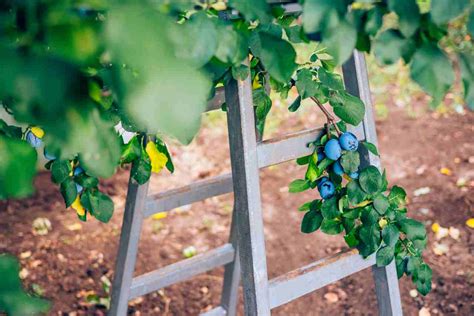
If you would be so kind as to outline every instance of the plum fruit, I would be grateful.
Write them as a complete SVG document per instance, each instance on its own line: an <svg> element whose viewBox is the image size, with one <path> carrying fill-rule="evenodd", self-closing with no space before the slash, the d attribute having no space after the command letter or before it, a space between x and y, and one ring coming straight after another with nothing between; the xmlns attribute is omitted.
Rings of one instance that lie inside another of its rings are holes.
<svg viewBox="0 0 474 316"><path fill-rule="evenodd" d="M328 179L324 181L321 181L318 185L318 190L320 194L323 199L328 199L332 197L334 195L335 191L335 187L333 183L329 180Z"/></svg>
<svg viewBox="0 0 474 316"><path fill-rule="evenodd" d="M331 139L325 144L324 149L324 153L329 159L333 160L337 160L340 158L342 150L341 151L341 147L337 139Z"/></svg>
<svg viewBox="0 0 474 316"><path fill-rule="evenodd" d="M359 143L355 135L349 132L346 132L342 134L339 139L339 143L342 149L349 151L355 151L358 149L358 145Z"/></svg>
<svg viewBox="0 0 474 316"><path fill-rule="evenodd" d="M28 131L26 135L26 139L29 144L35 148L37 148L41 146L42 142L42 140L36 136L30 131Z"/></svg>

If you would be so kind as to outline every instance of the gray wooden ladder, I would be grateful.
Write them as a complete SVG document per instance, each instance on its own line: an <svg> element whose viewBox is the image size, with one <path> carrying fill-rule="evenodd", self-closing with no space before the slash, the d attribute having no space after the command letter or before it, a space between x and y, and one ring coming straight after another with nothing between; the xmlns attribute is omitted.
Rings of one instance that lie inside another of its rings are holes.
<svg viewBox="0 0 474 316"><path fill-rule="evenodd" d="M298 158L312 153L312 149L305 146L321 135L322 128L307 130L275 139L260 141L256 140L256 133L251 82L249 78L242 81L231 81L225 88L232 173L193 183L187 186L147 196L148 184L140 186L130 179L112 291L110 315L126 315L129 300L158 290L220 266L225 266L221 304L205 315L235 315L240 281L243 287L245 315L269 315L272 309L371 266L374 279L380 315L402 315L396 268L393 262L385 267L376 267L374 254L364 260L355 249L347 250L297 269L271 280L268 280L259 179L259 169ZM234 208L229 243L210 251L139 276L133 276L143 219L151 215L234 191ZM364 121L352 131L361 139L365 139L373 143L377 142L365 61L363 54L356 52L343 67L344 81L348 92L361 98L367 107ZM362 163L380 166L379 158L363 150ZM211 108L222 101L222 95L218 95Z"/></svg>

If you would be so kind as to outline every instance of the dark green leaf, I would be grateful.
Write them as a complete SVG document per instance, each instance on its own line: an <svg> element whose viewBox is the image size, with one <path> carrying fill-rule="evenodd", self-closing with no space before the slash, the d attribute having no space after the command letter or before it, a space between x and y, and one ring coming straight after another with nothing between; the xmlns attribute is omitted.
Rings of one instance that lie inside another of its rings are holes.
<svg viewBox="0 0 474 316"><path fill-rule="evenodd" d="M263 88L258 88L258 89L252 91L253 99L253 104L256 108L255 110L256 116L258 120L264 120L266 117L270 110L272 105L272 101Z"/></svg>
<svg viewBox="0 0 474 316"><path fill-rule="evenodd" d="M342 232L343 231L343 227L342 222L336 219L328 219L324 218L321 225L321 230L325 233L331 235L336 235Z"/></svg>
<svg viewBox="0 0 474 316"><path fill-rule="evenodd" d="M325 68L321 67L318 70L318 77L322 84L323 84L329 88L335 90L342 90L344 89L344 85L341 76L337 74L328 72Z"/></svg>
<svg viewBox="0 0 474 316"><path fill-rule="evenodd" d="M376 225L378 228L378 223L380 216L372 206L367 206L362 210L361 215L361 220L364 225Z"/></svg>
<svg viewBox="0 0 474 316"><path fill-rule="evenodd" d="M385 9L381 6L377 5L368 11L367 16L367 21L366 21L364 29L366 33L372 36L375 36L380 28L381 28L383 21L383 17L385 13Z"/></svg>
<svg viewBox="0 0 474 316"><path fill-rule="evenodd" d="M396 259L396 265L397 273L397 277L400 278L402 277L404 272L405 272L406 266L406 260L403 258L398 256L394 259Z"/></svg>
<svg viewBox="0 0 474 316"><path fill-rule="evenodd" d="M311 233L317 230L321 225L323 218L320 212L312 211L308 211L304 216L301 225L301 231L304 233Z"/></svg>
<svg viewBox="0 0 474 316"><path fill-rule="evenodd" d="M143 150L140 159L134 161L132 165L131 174L133 179L138 183L142 185L148 181L151 175L151 164L150 159L147 153Z"/></svg>
<svg viewBox="0 0 474 316"><path fill-rule="evenodd" d="M396 243L398 242L399 236L399 231L395 224L388 224L383 228L382 233L382 238L386 245L391 247L395 247Z"/></svg>
<svg viewBox="0 0 474 316"><path fill-rule="evenodd" d="M73 203L77 196L77 192L76 185L73 179L68 177L68 178L63 181L60 186L60 191L64 199L66 206L67 207L71 206L72 202Z"/></svg>
<svg viewBox="0 0 474 316"><path fill-rule="evenodd" d="M168 160L166 164L166 168L172 173L174 172L174 165L172 161L172 158L169 152L165 142L163 141L158 137L156 137L155 143L157 147L158 151L165 154Z"/></svg>
<svg viewBox="0 0 474 316"><path fill-rule="evenodd" d="M377 194L374 199L373 203L374 207L378 213L382 215L386 212L390 205L388 198L382 194Z"/></svg>
<svg viewBox="0 0 474 316"><path fill-rule="evenodd" d="M373 144L367 141L362 141L364 142L360 142L363 146L367 148L368 151L377 156L379 156L379 154L376 146Z"/></svg>
<svg viewBox="0 0 474 316"><path fill-rule="evenodd" d="M373 194L378 192L381 190L382 186L382 177L379 170L374 166L368 166L360 172L359 178L359 182L362 189L369 194Z"/></svg>
<svg viewBox="0 0 474 316"><path fill-rule="evenodd" d="M472 110L474 110L474 54L464 53L459 54L459 61L461 72L461 76L463 84L464 90L464 99L468 107ZM474 26L474 16L472 19L473 28ZM474 36L474 32L472 35Z"/></svg>
<svg viewBox="0 0 474 316"><path fill-rule="evenodd" d="M301 96L298 95L297 97L288 108L288 109L290 112L294 112L298 110L301 105Z"/></svg>
<svg viewBox="0 0 474 316"><path fill-rule="evenodd" d="M448 0L431 0L431 16L434 22L438 24L444 24L448 22L452 19L460 15L470 4L470 0L458 0L454 1Z"/></svg>
<svg viewBox="0 0 474 316"><path fill-rule="evenodd" d="M333 57L337 64L341 64L345 62L351 55L355 47L357 39L357 32L353 25L349 23L344 19L340 19L336 25L331 20L331 27L323 32L323 43L328 49L329 54Z"/></svg>
<svg viewBox="0 0 474 316"><path fill-rule="evenodd" d="M423 263L418 270L417 278L416 282L417 290L423 295L424 295L428 294L431 290L432 271L430 267L426 264Z"/></svg>
<svg viewBox="0 0 474 316"><path fill-rule="evenodd" d="M244 60L247 56L248 50L248 46L247 39L238 32L233 28L232 24L226 24L222 23L217 25L218 37L219 39L217 49L215 55L217 59L224 63L229 64L238 64Z"/></svg>
<svg viewBox="0 0 474 316"><path fill-rule="evenodd" d="M432 44L426 44L417 50L413 57L410 68L411 68L411 78L420 85L422 89L433 97L432 106L438 106L445 94L450 88L454 81L454 73L450 62L447 56L436 46Z"/></svg>
<svg viewBox="0 0 474 316"><path fill-rule="evenodd" d="M51 173L52 181L57 184L59 184L63 182L66 178L68 178L72 170L72 168L71 163L67 160L63 160L55 159L51 166Z"/></svg>
<svg viewBox="0 0 474 316"><path fill-rule="evenodd" d="M296 159L296 163L299 165L304 165L308 164L312 156L313 155L307 155L309 156L300 157Z"/></svg>
<svg viewBox="0 0 474 316"><path fill-rule="evenodd" d="M86 209L89 210L92 215L101 222L106 223L110 220L113 214L114 210L114 205L112 200L106 195L97 190L93 191L88 190L81 196L81 202Z"/></svg>
<svg viewBox="0 0 474 316"><path fill-rule="evenodd" d="M353 247L357 246L359 242L357 238L356 231L355 229L350 232L350 233L345 236L344 237L344 238L346 242L349 247Z"/></svg>
<svg viewBox="0 0 474 316"><path fill-rule="evenodd" d="M250 46L253 54L260 59L262 63L271 76L276 80L283 83L288 82L290 79L297 66L295 62L296 57L296 53L292 45L288 42L271 34L264 32L254 32L250 40Z"/></svg>
<svg viewBox="0 0 474 316"><path fill-rule="evenodd" d="M249 73L249 68L247 65L241 64L242 65L234 66L232 68L232 75L235 80L242 80L246 79L250 72Z"/></svg>
<svg viewBox="0 0 474 316"><path fill-rule="evenodd" d="M309 181L302 179L298 179L293 181L292 181L289 186L289 192L292 193L296 193L304 191L310 188L310 184Z"/></svg>
<svg viewBox="0 0 474 316"><path fill-rule="evenodd" d="M325 200L324 201L321 208L321 212L324 218L327 219L333 219L337 217L340 213L338 207L338 202L337 198L334 196L330 198Z"/></svg>
<svg viewBox="0 0 474 316"><path fill-rule="evenodd" d="M351 180L347 185L347 194L349 198L349 200L352 205L356 205L360 203L365 200L367 196L366 194L361 188L359 184L358 180Z"/></svg>
<svg viewBox="0 0 474 316"><path fill-rule="evenodd" d="M380 235L377 224L367 226L363 226L359 231L359 237L361 242L357 247L362 256L366 257L375 252L379 247L381 239L380 240Z"/></svg>
<svg viewBox="0 0 474 316"><path fill-rule="evenodd" d="M344 91L340 91L337 98L333 98L329 101L334 110L334 112L340 119L349 124L356 126L361 122L364 117L365 111L365 107L362 101L357 97L351 95Z"/></svg>
<svg viewBox="0 0 474 316"><path fill-rule="evenodd" d="M388 199L390 203L398 207L401 206L405 205L406 193L404 189L398 186L393 186L389 194Z"/></svg>
<svg viewBox="0 0 474 316"><path fill-rule="evenodd" d="M140 157L141 153L141 146L136 136L134 136L128 143L122 146L121 161L123 163L129 163Z"/></svg>
<svg viewBox="0 0 474 316"><path fill-rule="evenodd" d="M36 163L37 155L35 150L25 141L17 139L13 139L0 134L0 199L15 198L22 198L27 196L33 192L33 178L36 173Z"/></svg>
<svg viewBox="0 0 474 316"><path fill-rule="evenodd" d="M94 177L91 177L83 173L79 175L74 177L75 182L76 182L85 188L94 188L98 186L99 182L98 178Z"/></svg>
<svg viewBox="0 0 474 316"><path fill-rule="evenodd" d="M399 227L402 232L406 234L407 238L411 240L416 239L424 239L426 236L426 230L424 225L420 222L413 219L405 218L407 219L400 220L398 223Z"/></svg>
<svg viewBox="0 0 474 316"><path fill-rule="evenodd" d="M374 54L378 62L382 65L388 65L395 64L402 57L406 62L409 61L412 55L415 50L415 45L412 39L407 39L402 36L399 31L391 29L385 31L378 35L374 42Z"/></svg>
<svg viewBox="0 0 474 316"><path fill-rule="evenodd" d="M317 94L319 87L318 83L317 82L313 80L313 74L311 70L305 68L299 71L298 74L296 83L296 87L301 99L305 99L306 98L311 97Z"/></svg>
<svg viewBox="0 0 474 316"><path fill-rule="evenodd" d="M397 14L399 19L399 28L402 34L407 38L411 37L415 33L419 26L421 17L419 8L416 0L406 0L402 1L396 0L389 0L389 9Z"/></svg>
<svg viewBox="0 0 474 316"><path fill-rule="evenodd" d="M270 22L271 18L268 14L269 10L270 11L266 0L257 0L253 1L241 0L229 0L229 6L237 10L244 15L247 20L260 20L260 22L265 23Z"/></svg>
<svg viewBox="0 0 474 316"><path fill-rule="evenodd" d="M377 252L376 257L376 263L378 267L386 266L387 265L393 261L394 257L394 251L393 247L385 246L380 248Z"/></svg>
<svg viewBox="0 0 474 316"><path fill-rule="evenodd" d="M349 151L344 153L340 159L340 163L343 168L345 173L350 174L350 173L357 172L360 165L360 156L358 152L356 151Z"/></svg>

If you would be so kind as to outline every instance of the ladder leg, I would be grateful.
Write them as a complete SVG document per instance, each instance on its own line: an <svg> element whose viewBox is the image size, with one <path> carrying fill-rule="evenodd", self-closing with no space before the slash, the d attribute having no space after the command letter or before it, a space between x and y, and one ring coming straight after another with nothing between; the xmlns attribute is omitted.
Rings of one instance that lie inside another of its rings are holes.
<svg viewBox="0 0 474 316"><path fill-rule="evenodd" d="M236 212L234 207L232 218L232 221L230 235L230 242L233 246L235 250L235 254L234 261L230 263L225 266L224 279L222 295L221 301L221 305L226 311L226 316L235 316L238 302L238 293L240 281L240 263L238 246L237 242L238 240L238 236L236 216Z"/></svg>
<svg viewBox="0 0 474 316"><path fill-rule="evenodd" d="M371 143L377 144L377 138L370 94L370 90L365 60L363 53L358 52L354 52L350 59L343 65L344 81L348 92L362 99L366 107L366 111L364 119L361 125L356 128L356 135L361 136ZM403 315L400 297L398 279L394 261L392 263L384 267L372 266L372 272L374 279L379 310L379 314L385 316ZM380 168L380 159L367 151L363 151L362 165L370 164Z"/></svg>
<svg viewBox="0 0 474 316"><path fill-rule="evenodd" d="M143 185L139 185L130 178L129 183L119 246L111 297L111 307L109 313L112 316L123 316L127 314L129 294L134 271L143 218L142 213L148 189L148 183Z"/></svg>
<svg viewBox="0 0 474 316"><path fill-rule="evenodd" d="M230 146L233 178L235 207L238 233L238 244L239 254L242 271L242 281L244 296L245 315L270 315L268 288L268 281L264 239L263 222L260 197L258 160L257 159L257 149L254 114L252 99L252 90L250 77L243 81L232 80L226 85L225 92L228 109L229 142Z"/></svg>

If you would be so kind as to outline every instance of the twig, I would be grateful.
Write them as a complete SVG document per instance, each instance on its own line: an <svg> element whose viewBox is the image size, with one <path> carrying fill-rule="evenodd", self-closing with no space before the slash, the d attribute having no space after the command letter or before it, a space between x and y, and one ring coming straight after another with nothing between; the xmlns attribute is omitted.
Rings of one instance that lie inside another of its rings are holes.
<svg viewBox="0 0 474 316"><path fill-rule="evenodd" d="M335 128L338 135L340 135L342 134L340 130L335 121L334 117L328 111L321 103L316 97L311 97L311 98L318 106L326 117L329 125L333 125ZM328 134L329 136L329 131Z"/></svg>

